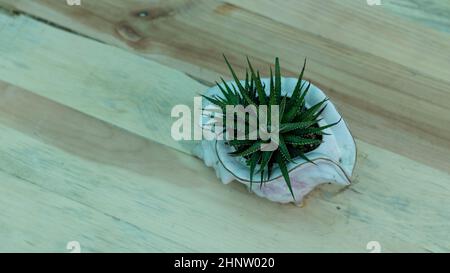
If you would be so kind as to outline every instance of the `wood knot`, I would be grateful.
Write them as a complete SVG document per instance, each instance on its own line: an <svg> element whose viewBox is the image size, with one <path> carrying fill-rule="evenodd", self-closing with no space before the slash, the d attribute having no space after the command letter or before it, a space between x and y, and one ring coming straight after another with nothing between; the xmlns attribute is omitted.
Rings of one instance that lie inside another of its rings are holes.
<svg viewBox="0 0 450 273"><path fill-rule="evenodd" d="M218 14L223 15L227 15L237 10L239 8L233 4L225 3L220 5L213 11L216 12Z"/></svg>
<svg viewBox="0 0 450 273"><path fill-rule="evenodd" d="M131 42L136 43L142 40L143 38L137 31L126 23L122 22L117 25L115 29L121 38L128 42Z"/></svg>
<svg viewBox="0 0 450 273"><path fill-rule="evenodd" d="M131 12L131 16L139 18L141 18L149 20L154 20L162 18L167 17L173 16L175 14L175 10L171 8L167 7L156 7L152 8L135 11Z"/></svg>

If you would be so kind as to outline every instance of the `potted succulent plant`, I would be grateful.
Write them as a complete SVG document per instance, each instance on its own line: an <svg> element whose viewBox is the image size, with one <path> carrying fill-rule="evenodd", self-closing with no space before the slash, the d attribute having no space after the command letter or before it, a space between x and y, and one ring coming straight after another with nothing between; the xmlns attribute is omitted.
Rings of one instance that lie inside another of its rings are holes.
<svg viewBox="0 0 450 273"><path fill-rule="evenodd" d="M253 192L260 196L276 202L285 203L291 202L300 203L309 192L321 183L335 183L341 185L349 185L356 158L355 142L344 121L334 106L320 89L303 79L306 61L298 79L281 77L279 58L275 59L275 71L270 70L270 78L261 78L259 71L255 71L248 59L248 68L244 80L240 80L225 56L226 62L233 77L233 81L219 83L205 92L203 103L203 109L215 109L219 111L210 111L208 115L203 116L200 122L202 127L215 128L210 126L222 118L221 130L215 130L216 138L202 141L195 150L196 155L204 160L207 165L214 168L224 184L236 180L244 184ZM243 116L239 116L237 112L228 115L227 110L240 106L246 109ZM259 122L257 127L256 138L250 120L253 115ZM270 118L264 113L263 109L268 109ZM275 120L272 115L275 111L278 115ZM246 125L243 130L237 124ZM264 129L267 134L262 134L260 129ZM213 116L219 112L221 115ZM275 143L272 147L269 143Z"/></svg>

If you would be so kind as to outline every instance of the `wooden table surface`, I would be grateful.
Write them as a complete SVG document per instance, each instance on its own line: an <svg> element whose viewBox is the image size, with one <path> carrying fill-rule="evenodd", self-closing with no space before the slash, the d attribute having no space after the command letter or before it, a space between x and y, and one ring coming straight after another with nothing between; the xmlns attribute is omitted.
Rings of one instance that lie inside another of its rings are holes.
<svg viewBox="0 0 450 273"><path fill-rule="evenodd" d="M378 241L383 252L449 252L450 247L450 5L447 1L381 0L381 5L368 5L365 0L126 0L81 0L81 6L68 6L64 0L0 0L0 176L0 251L29 252L67 252L66 243L78 240L82 252L367 252L367 242ZM221 76L230 77L222 58L224 52L241 74L245 66L245 56L249 56L265 76L269 64L279 55L285 76L296 75L306 56L309 61L306 77L324 90L335 103L355 135L358 149L358 160L351 187L344 189L324 185L313 192L302 207L275 204L250 194L240 184L222 185L212 170L190 155L190 143L178 143L170 138L171 110L175 104L192 105L194 96L202 92Z"/></svg>

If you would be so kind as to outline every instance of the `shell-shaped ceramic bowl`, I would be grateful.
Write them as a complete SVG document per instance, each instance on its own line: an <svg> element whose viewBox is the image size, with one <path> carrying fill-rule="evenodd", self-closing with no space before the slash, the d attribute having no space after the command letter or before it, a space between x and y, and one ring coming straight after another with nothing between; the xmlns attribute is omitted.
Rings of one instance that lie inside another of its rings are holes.
<svg viewBox="0 0 450 273"><path fill-rule="evenodd" d="M345 122L337 111L332 102L328 101L325 109L321 116L320 127L341 120L338 124L324 131L330 135L324 135L322 145L305 155L316 164L308 162L301 158L295 158L293 163L288 163L288 169L295 198L295 202L279 169L275 163L270 179L260 187L258 181L250 187L250 175L249 168L241 159L229 155L233 148L225 144L224 140L203 140L195 149L194 153L204 161L206 165L214 168L218 177L226 184L235 180L244 184L256 194L275 202L286 203L292 202L301 203L305 196L317 186L324 183L333 183L345 186L351 183L350 179L356 162L356 147L355 142ZM315 104L326 98L325 94L318 88L312 84L306 98L307 107ZM294 78L282 78L282 95L291 95L298 80ZM211 96L215 95L222 96L219 88L215 86L207 90L205 95ZM208 122L208 117L201 117L200 126ZM266 89L268 94L269 79L263 79ZM260 174L255 174L253 180L260 181ZM209 101L203 100L203 107L209 105ZM231 82L227 84L235 84Z"/></svg>

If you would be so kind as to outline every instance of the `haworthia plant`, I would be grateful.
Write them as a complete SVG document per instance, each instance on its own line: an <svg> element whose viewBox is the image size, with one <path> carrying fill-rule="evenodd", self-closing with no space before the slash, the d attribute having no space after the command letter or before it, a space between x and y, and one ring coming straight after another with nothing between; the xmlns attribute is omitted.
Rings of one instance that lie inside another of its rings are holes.
<svg viewBox="0 0 450 273"><path fill-rule="evenodd" d="M283 95L280 63L279 58L275 58L275 70L270 69L270 92L266 95L264 83L261 79L259 71L255 70L247 57L248 66L245 77L245 82L242 84L226 57L224 56L227 65L232 75L234 83L229 85L221 78L222 84L217 84L223 96L203 97L220 108L225 112L227 105L235 106L240 105L244 107L251 105L267 105L270 113L271 106L278 105L280 114L279 141L277 149L273 151L261 151L261 145L268 142L260 138L254 139L249 138L249 129L245 133L245 140L230 140L225 143L235 148L231 155L242 157L249 167L250 177L250 188L255 181L253 179L256 172L261 174L260 186L270 179L273 169L278 166L295 201L295 197L292 188L287 166L289 162L294 162L295 158L300 158L312 162L308 157L307 153L317 148L322 142L325 129L335 126L339 121L325 126L319 126L320 117L326 106L327 98L314 105L307 107L306 102L306 96L310 89L311 85L303 80L306 64L306 59L296 85L290 97ZM226 126L225 114L223 122L225 128ZM268 119L268 128L270 128L270 119Z"/></svg>

